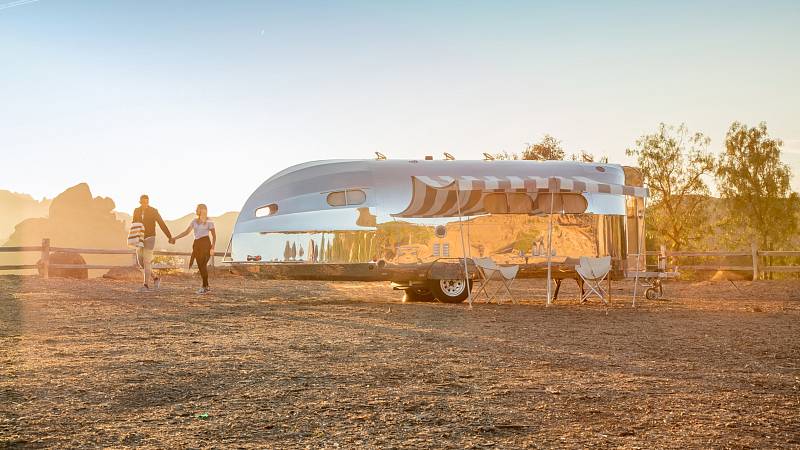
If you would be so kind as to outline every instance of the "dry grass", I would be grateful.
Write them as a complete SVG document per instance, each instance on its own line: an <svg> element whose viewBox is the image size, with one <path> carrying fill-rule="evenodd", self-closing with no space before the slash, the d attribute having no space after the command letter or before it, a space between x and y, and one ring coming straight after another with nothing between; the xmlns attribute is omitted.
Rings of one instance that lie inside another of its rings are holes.
<svg viewBox="0 0 800 450"><path fill-rule="evenodd" d="M800 441L800 282L674 283L667 286L670 301L644 302L635 310L618 296L612 309L566 301L543 308L544 282L530 281L518 284L519 296L536 300L517 306L477 305L471 312L462 305L400 304L401 295L383 284L275 281L229 278L212 280L213 294L196 296L194 279L171 278L158 293L138 294L134 284L100 279L77 281L0 276L0 447L308 447L641 447L799 447ZM574 298L574 288L568 285L565 297Z"/></svg>

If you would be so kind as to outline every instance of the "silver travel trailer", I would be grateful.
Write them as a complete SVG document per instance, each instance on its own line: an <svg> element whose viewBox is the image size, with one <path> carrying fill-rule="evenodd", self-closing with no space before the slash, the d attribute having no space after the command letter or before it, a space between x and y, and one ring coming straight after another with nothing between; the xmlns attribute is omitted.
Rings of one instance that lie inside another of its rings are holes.
<svg viewBox="0 0 800 450"><path fill-rule="evenodd" d="M435 297L443 302L462 302L467 296L463 257L489 256L499 263L520 264L519 277L545 277L547 213L546 188L555 180L571 188L572 195L559 196L552 237L554 243L549 253L559 275L573 273L577 257L612 255L615 276L620 277L629 266L628 255L637 253L644 228L638 213L643 199L626 195L622 190L642 185L638 171L618 165L567 161L343 160L323 160L296 165L273 175L254 191L241 210L234 229L230 249L232 266L272 277L294 279L391 281L396 289L405 289L409 298Z"/></svg>

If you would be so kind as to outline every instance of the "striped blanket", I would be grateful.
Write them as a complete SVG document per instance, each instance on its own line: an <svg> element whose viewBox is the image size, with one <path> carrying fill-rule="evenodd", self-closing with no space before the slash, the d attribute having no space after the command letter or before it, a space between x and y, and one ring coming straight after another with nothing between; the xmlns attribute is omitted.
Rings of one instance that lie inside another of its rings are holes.
<svg viewBox="0 0 800 450"><path fill-rule="evenodd" d="M131 225L127 241L129 246L139 248L144 246L144 225L139 222L133 222Z"/></svg>

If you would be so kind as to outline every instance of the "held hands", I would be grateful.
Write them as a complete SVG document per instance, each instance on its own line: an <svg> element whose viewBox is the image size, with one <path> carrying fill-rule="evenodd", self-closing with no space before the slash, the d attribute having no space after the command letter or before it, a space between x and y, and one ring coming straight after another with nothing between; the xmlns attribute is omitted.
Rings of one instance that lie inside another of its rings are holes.
<svg viewBox="0 0 800 450"><path fill-rule="evenodd" d="M174 237L169 239L169 244L174 245L176 243L176 239Z"/></svg>

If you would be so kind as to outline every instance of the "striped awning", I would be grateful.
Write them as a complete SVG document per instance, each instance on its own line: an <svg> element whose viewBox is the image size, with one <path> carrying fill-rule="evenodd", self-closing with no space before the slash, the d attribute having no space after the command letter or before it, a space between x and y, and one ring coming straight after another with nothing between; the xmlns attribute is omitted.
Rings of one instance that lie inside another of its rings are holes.
<svg viewBox="0 0 800 450"><path fill-rule="evenodd" d="M640 197L647 197L648 191L646 187L641 187L602 183L582 177L488 176L462 176L458 177L442 176L412 176L412 200L405 210L391 216L398 217L441 217L470 216L497 212L495 207L486 207L496 202L497 194L506 194L506 213L548 214L551 203L555 198L558 206L554 208L560 212L569 209L568 205L576 203L569 200L583 193L596 193Z"/></svg>

